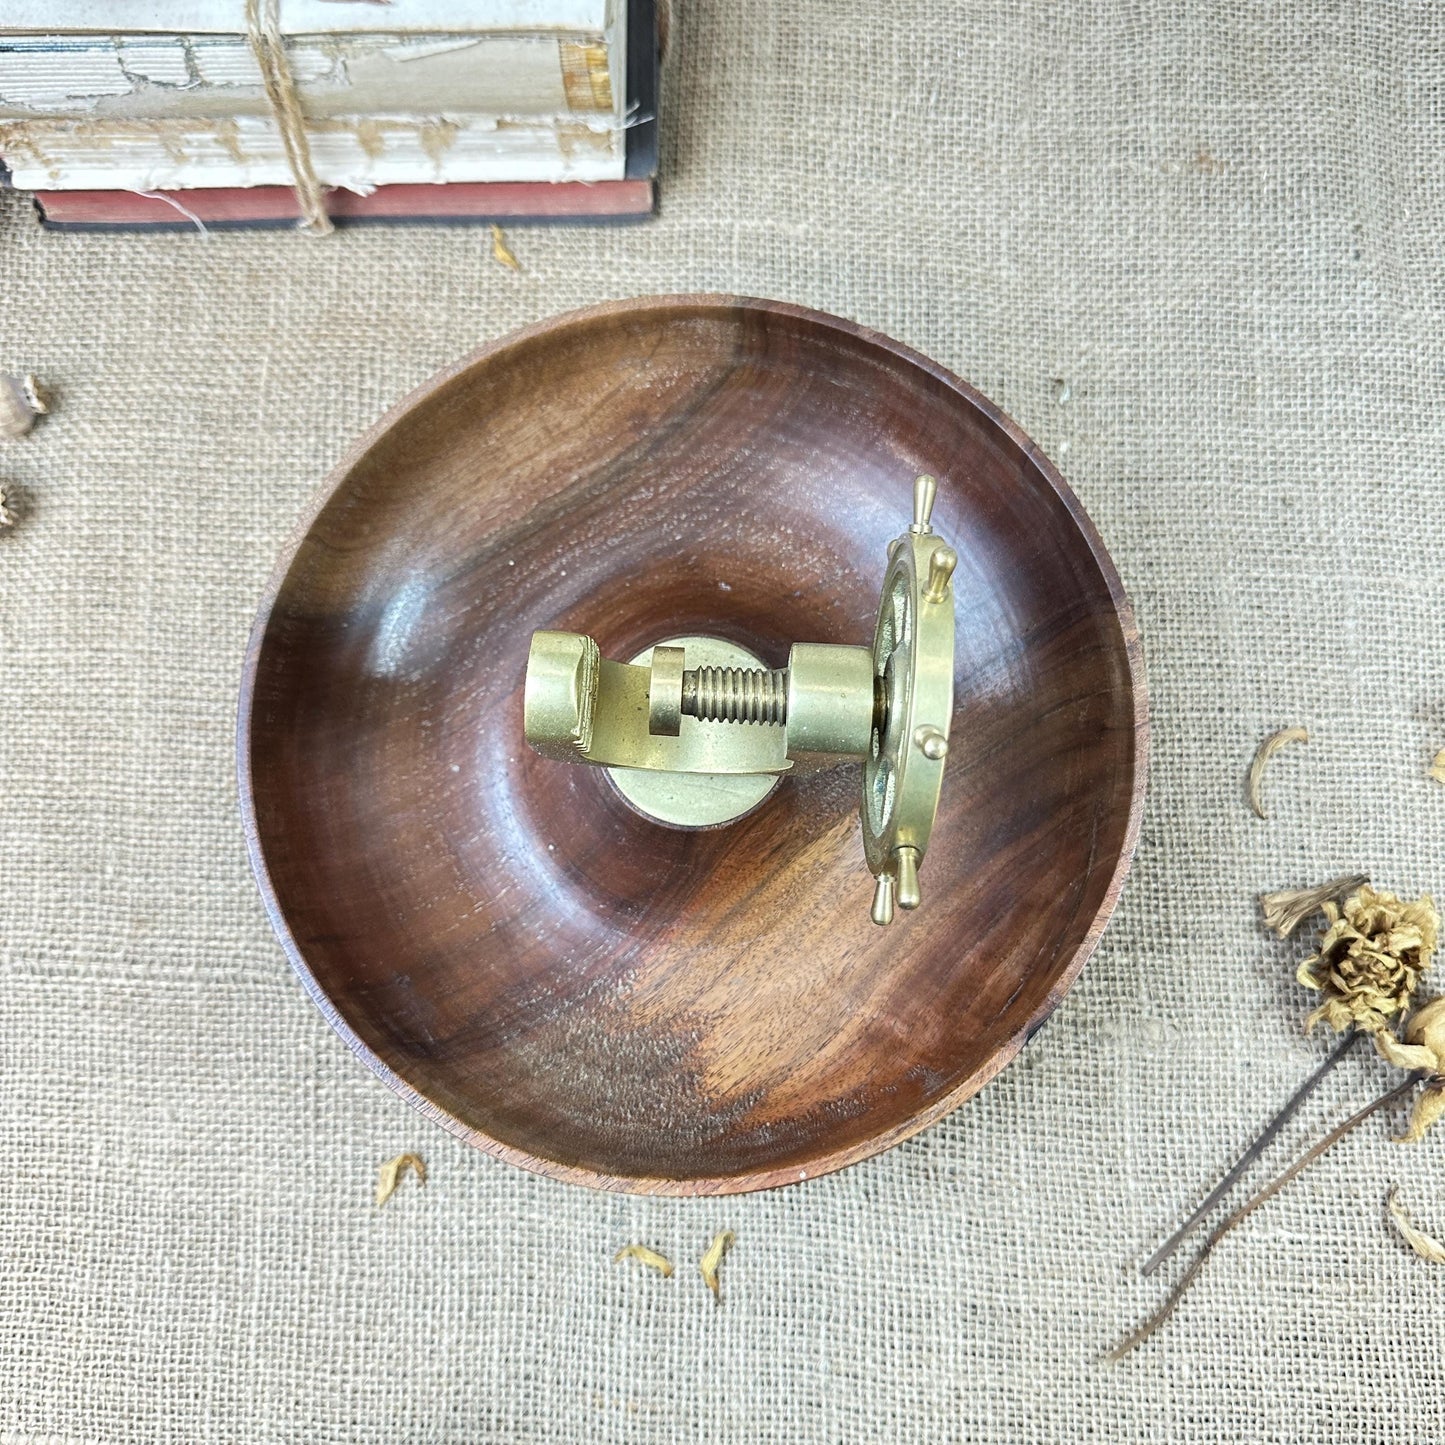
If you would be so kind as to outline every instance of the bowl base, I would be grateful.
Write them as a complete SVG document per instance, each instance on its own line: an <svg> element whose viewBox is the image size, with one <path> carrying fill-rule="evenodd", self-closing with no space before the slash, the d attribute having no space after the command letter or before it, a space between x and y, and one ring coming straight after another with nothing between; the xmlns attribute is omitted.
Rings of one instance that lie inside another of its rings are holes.
<svg viewBox="0 0 1445 1445"><path fill-rule="evenodd" d="M665 772L623 768L608 768L606 773L629 806L651 820L665 826L689 830L722 827L750 813L768 798L781 780L776 774L709 774ZM765 668L766 664L750 650L731 641L704 635L664 638L654 645L684 647L689 667ZM632 666L650 666L653 647L647 647L628 660ZM685 716L680 724L684 729L710 725Z"/></svg>

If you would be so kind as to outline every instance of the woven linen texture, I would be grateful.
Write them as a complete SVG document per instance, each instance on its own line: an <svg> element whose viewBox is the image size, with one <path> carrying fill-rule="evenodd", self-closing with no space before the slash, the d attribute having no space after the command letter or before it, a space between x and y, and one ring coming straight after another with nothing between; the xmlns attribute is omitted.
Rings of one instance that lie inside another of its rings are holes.
<svg viewBox="0 0 1445 1445"><path fill-rule="evenodd" d="M0 456L25 515L0 545L0 1070L6 1181L0 1202L0 1436L17 1441L1239 1441L1380 1442L1445 1438L1438 1271L1404 1250L1383 1219L1391 1181L1425 1224L1445 1229L1445 1134L1404 1150L1376 1118L1230 1237L1166 1330L1118 1367L1098 1356L1162 1297L1136 1267L1325 1049L1298 1031L1310 999L1292 980L1299 949L1262 936L1253 895L1359 867L1386 888L1445 893L1445 790L1425 773L1445 737L1445 267L1445 12L1429 4L1029 4L695 1L677 12L665 89L665 213L645 227L512 229L520 276L496 264L485 229L101 237L40 234L22 198L0 210L0 365L38 371L56 390L55 414ZM842 1174L764 1196L689 1202L606 1197L532 1177L473 1152L412 1112L351 1057L301 991L268 929L244 857L233 783L233 710L245 638L267 574L308 498L352 438L435 369L517 325L612 296L713 289L783 298L849 316L923 350L1001 403L1059 464L1102 531L1138 609L1152 688L1153 772L1138 858L1114 922L1074 991L1017 1062L976 1099L914 1141ZM1285 1136L1280 1158L1384 1086L1388 1071L1360 1051ZM1271 765L1267 824L1247 813L1241 779L1259 738L1296 722L1313 737ZM380 1160L419 1150L432 1176L377 1210L370 1196ZM718 1227L736 1230L719 1309L696 1277L696 1256ZM638 1238L678 1261L670 1282L610 1255Z"/></svg>

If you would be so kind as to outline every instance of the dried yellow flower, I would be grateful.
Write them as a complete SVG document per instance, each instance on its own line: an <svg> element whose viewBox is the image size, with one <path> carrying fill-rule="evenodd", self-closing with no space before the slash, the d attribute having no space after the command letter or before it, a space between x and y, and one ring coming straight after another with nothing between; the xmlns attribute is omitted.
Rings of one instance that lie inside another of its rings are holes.
<svg viewBox="0 0 1445 1445"><path fill-rule="evenodd" d="M632 1243L621 1248L614 1257L614 1264L625 1259L635 1259L644 1265L659 1272L667 1279L673 1275L673 1265L666 1257L642 1244Z"/></svg>
<svg viewBox="0 0 1445 1445"><path fill-rule="evenodd" d="M1296 977L1302 985L1320 991L1325 999L1306 1021L1307 1032L1322 1020L1338 1033L1352 1026L1371 1034L1387 1027L1389 1020L1406 1009L1422 974L1429 968L1437 940L1439 918L1428 894L1409 904L1366 885L1339 905L1327 900L1321 907L1330 926L1321 938L1318 951L1301 964Z"/></svg>
<svg viewBox="0 0 1445 1445"><path fill-rule="evenodd" d="M1391 1187L1387 1196L1387 1208L1397 1230L1405 1241L1420 1257L1437 1264L1445 1263L1445 1245L1421 1229L1410 1216L1398 1199L1398 1185Z"/></svg>
<svg viewBox="0 0 1445 1445"><path fill-rule="evenodd" d="M507 244L501 226L491 225L492 251L493 258L501 265L518 272L522 269L517 259Z"/></svg>
<svg viewBox="0 0 1445 1445"><path fill-rule="evenodd" d="M416 1175L419 1185L424 1186L427 1178L426 1164L420 1156L414 1153L405 1153L383 1163L379 1168L375 1199L377 1206L384 1205L395 1192L402 1177L409 1170Z"/></svg>
<svg viewBox="0 0 1445 1445"><path fill-rule="evenodd" d="M1431 1000L1416 1011L1407 1024L1403 1043L1388 1031L1375 1032L1374 1039L1376 1049L1386 1061L1399 1068L1429 1073L1430 1078L1416 1100L1407 1132L1395 1142L1418 1143L1445 1112L1445 995Z"/></svg>
<svg viewBox="0 0 1445 1445"><path fill-rule="evenodd" d="M717 1301L721 1303L719 1272L719 1267L725 1254L735 1242L735 1236L732 1230L724 1230L715 1235L699 1264L701 1275Z"/></svg>
<svg viewBox="0 0 1445 1445"><path fill-rule="evenodd" d="M1263 819L1267 816L1262 805L1260 787L1265 765L1280 748L1292 742L1307 743L1309 739L1308 731L1300 726L1280 730L1265 738L1257 750L1249 771L1247 783L1247 793L1250 806L1257 816Z"/></svg>
<svg viewBox="0 0 1445 1445"><path fill-rule="evenodd" d="M1318 912L1326 901L1338 902L1368 882L1367 874L1341 875L1315 888L1280 891L1261 895L1259 900L1265 926L1276 931L1280 937L1289 937L1305 919Z"/></svg>

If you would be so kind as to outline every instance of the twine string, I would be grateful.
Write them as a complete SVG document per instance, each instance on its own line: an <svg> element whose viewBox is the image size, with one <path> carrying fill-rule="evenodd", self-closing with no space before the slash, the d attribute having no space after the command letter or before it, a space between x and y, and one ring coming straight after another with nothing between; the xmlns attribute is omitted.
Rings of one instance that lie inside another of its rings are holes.
<svg viewBox="0 0 1445 1445"><path fill-rule="evenodd" d="M314 235L325 235L335 230L324 203L324 192L313 165L304 116L279 25L279 0L244 0L248 38L260 70L267 100L277 123L301 211L300 228Z"/></svg>

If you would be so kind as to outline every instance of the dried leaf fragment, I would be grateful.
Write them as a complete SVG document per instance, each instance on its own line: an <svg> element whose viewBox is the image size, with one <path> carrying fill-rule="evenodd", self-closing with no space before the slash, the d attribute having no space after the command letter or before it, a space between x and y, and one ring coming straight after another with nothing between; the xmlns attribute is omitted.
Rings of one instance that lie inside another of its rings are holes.
<svg viewBox="0 0 1445 1445"><path fill-rule="evenodd" d="M1301 923L1318 911L1326 901L1339 902L1369 882L1367 874L1342 875L1314 888L1280 891L1261 895L1259 900L1265 927L1276 930L1281 938L1290 936Z"/></svg>
<svg viewBox="0 0 1445 1445"><path fill-rule="evenodd" d="M1429 771L1430 777L1438 782L1445 783L1445 748L1436 753Z"/></svg>
<svg viewBox="0 0 1445 1445"><path fill-rule="evenodd" d="M614 1257L614 1264L627 1259L635 1259L646 1267L659 1271L666 1279L672 1276L674 1268L671 1262L663 1255L640 1243L632 1243L622 1247Z"/></svg>
<svg viewBox="0 0 1445 1445"><path fill-rule="evenodd" d="M37 417L49 411L48 401L37 380L33 375L0 374L0 436L11 438L23 436L31 430Z"/></svg>
<svg viewBox="0 0 1445 1445"><path fill-rule="evenodd" d="M37 417L49 411L47 400L34 375L0 374L0 436L9 439L21 437L31 430Z"/></svg>
<svg viewBox="0 0 1445 1445"><path fill-rule="evenodd" d="M717 1233L709 1245L700 1262L699 1268L702 1277L718 1303L721 1303L719 1268L724 1256L735 1242L735 1233L729 1229Z"/></svg>
<svg viewBox="0 0 1445 1445"><path fill-rule="evenodd" d="M502 265L520 273L522 269L517 259L506 243L503 231L500 226L493 224L491 230L493 258Z"/></svg>
<svg viewBox="0 0 1445 1445"><path fill-rule="evenodd" d="M1278 731L1265 738L1257 750L1248 774L1247 790L1249 803L1256 815L1262 819L1267 816L1263 808L1260 795L1260 786L1265 766L1277 751L1289 743L1307 743L1309 739L1308 731L1300 727L1290 727Z"/></svg>
<svg viewBox="0 0 1445 1445"><path fill-rule="evenodd" d="M1398 1185L1392 1185L1387 1196L1388 1210L1398 1232L1404 1240L1421 1258L1436 1264L1445 1264L1445 1245L1421 1229L1413 1220L1398 1199Z"/></svg>
<svg viewBox="0 0 1445 1445"><path fill-rule="evenodd" d="M378 1206L384 1205L395 1192L401 1179L408 1170L416 1175L419 1185L424 1186L427 1179L426 1165L422 1157L414 1153L405 1153L383 1163L379 1169L375 1200Z"/></svg>

